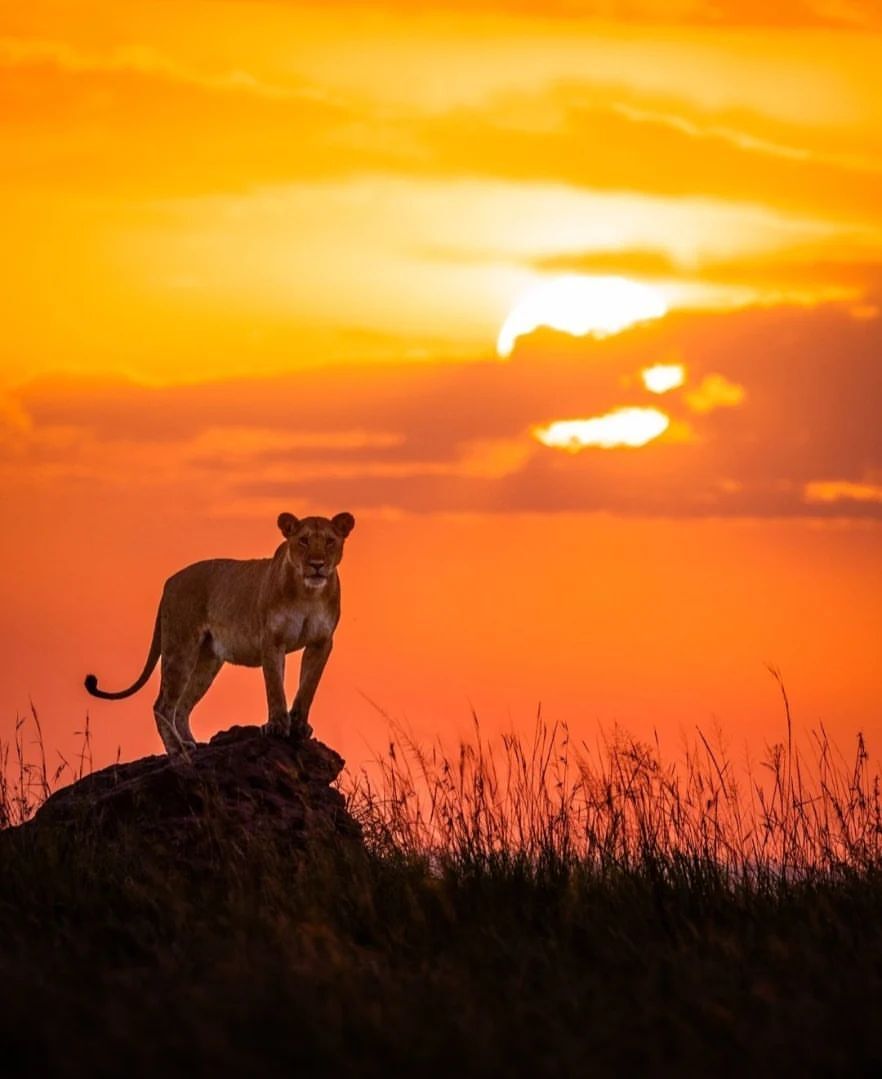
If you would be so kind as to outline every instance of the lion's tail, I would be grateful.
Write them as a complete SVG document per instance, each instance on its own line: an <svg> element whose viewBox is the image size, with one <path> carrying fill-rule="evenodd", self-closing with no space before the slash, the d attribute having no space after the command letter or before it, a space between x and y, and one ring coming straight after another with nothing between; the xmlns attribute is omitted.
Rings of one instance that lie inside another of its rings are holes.
<svg viewBox="0 0 882 1079"><path fill-rule="evenodd" d="M99 689L97 677L93 674L88 674L85 679L84 684L87 691L92 695L99 698L110 700L116 700L129 697L141 689L148 680L154 669L160 656L161 648L160 615L158 610L152 640L143 671L135 682L127 689L117 692L107 692Z"/></svg>

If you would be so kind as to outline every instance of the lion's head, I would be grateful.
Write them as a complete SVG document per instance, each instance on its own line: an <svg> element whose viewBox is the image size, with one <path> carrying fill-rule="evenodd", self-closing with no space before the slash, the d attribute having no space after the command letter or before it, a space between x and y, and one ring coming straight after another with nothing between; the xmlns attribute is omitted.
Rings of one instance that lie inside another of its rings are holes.
<svg viewBox="0 0 882 1079"><path fill-rule="evenodd" d="M323 588L342 558L344 541L355 525L355 518L348 512L339 513L330 519L314 516L299 519L285 511L278 517L278 526L287 542L287 553L288 559L305 586L311 589Z"/></svg>

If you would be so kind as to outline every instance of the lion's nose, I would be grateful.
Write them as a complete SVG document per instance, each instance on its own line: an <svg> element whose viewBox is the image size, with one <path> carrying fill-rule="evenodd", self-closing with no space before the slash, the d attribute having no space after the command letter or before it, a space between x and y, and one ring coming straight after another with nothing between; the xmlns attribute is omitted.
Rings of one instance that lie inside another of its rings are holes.
<svg viewBox="0 0 882 1079"><path fill-rule="evenodd" d="M314 570L318 571L322 569L324 565L324 560L309 560L309 566Z"/></svg>

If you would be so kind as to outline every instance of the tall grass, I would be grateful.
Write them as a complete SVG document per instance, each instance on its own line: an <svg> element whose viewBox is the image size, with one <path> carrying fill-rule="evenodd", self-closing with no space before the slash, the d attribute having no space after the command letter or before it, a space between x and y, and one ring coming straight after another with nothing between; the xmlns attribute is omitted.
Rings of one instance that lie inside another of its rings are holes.
<svg viewBox="0 0 882 1079"><path fill-rule="evenodd" d="M846 759L835 747L823 726L809 733L807 748L795 743L789 703L780 675L774 670L783 698L787 727L786 741L770 744L757 769L737 765L699 729L679 760L665 762L657 740L648 744L619 731L600 737L596 747L572 739L568 725L537 720L531 735L506 734L488 743L475 717L473 737L451 752L440 740L424 747L399 726L384 755L344 783L351 811L362 822L370 846L381 853L428 859L433 865L457 868L518 865L566 872L577 865L600 875L645 870L674 873L711 871L732 885L829 878L882 866L882 792L879 772L871 767L863 736L858 733L852 759Z"/></svg>
<svg viewBox="0 0 882 1079"><path fill-rule="evenodd" d="M53 791L90 773L93 767L90 721L87 714L82 730L74 733L80 738L79 751L72 763L56 750L56 760L50 765L38 711L32 704L28 716L16 716L12 736L7 739L0 738L0 829L16 826L31 818Z"/></svg>

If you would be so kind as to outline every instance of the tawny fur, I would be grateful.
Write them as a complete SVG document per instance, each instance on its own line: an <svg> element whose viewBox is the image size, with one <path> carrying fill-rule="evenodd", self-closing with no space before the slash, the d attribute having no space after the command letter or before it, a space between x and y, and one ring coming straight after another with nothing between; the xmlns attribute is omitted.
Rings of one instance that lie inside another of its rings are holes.
<svg viewBox="0 0 882 1079"><path fill-rule="evenodd" d="M247 560L215 559L199 562L182 569L166 581L160 602L150 650L143 672L130 688L113 694L100 690L94 675L86 676L85 687L93 696L118 700L133 694L145 684L161 655L161 684L154 711L158 732L169 755L195 745L189 722L191 710L205 694L224 663L263 668L268 704L267 732L308 737L312 732L308 719L312 701L331 650L340 612L340 583L337 571L345 540L356 522L349 512L331 518L309 517L300 520L284 512L277 521L285 539L272 558ZM285 654L303 649L299 688L289 711L284 693Z"/></svg>

